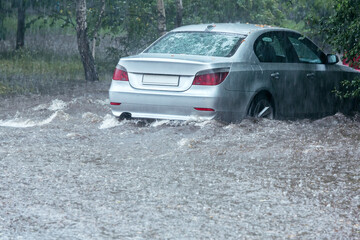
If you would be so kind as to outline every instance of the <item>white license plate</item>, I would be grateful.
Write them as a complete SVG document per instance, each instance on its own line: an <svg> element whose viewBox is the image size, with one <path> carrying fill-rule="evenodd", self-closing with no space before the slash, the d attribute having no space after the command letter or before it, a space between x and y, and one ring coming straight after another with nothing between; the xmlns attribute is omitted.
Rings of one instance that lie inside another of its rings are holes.
<svg viewBox="0 0 360 240"><path fill-rule="evenodd" d="M143 75L143 79L142 81L143 85L153 85L170 86L178 86L179 84L179 76L163 75Z"/></svg>

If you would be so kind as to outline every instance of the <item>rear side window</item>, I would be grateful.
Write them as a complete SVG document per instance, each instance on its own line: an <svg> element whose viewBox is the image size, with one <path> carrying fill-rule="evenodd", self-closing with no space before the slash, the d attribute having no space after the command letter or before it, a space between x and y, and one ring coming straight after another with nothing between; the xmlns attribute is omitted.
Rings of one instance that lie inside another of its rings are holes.
<svg viewBox="0 0 360 240"><path fill-rule="evenodd" d="M260 62L286 62L286 54L280 39L279 38L275 33L267 33L265 34L260 36L256 41L254 47L254 51Z"/></svg>
<svg viewBox="0 0 360 240"><path fill-rule="evenodd" d="M166 35L144 52L149 53L179 54L192 55L210 56L221 57L231 57L236 51L240 45L242 41L246 36L242 35L225 33L203 32L174 32Z"/></svg>

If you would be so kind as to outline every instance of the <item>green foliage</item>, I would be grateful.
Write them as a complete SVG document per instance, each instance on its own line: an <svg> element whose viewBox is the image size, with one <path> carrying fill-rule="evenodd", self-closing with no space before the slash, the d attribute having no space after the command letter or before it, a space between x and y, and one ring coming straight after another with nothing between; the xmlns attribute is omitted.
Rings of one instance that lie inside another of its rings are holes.
<svg viewBox="0 0 360 240"><path fill-rule="evenodd" d="M8 29L6 26L6 20L7 16L9 13L10 5L11 7L10 3L6 2L2 0L0 0L0 41L6 39Z"/></svg>
<svg viewBox="0 0 360 240"><path fill-rule="evenodd" d="M273 25L279 25L284 18L284 14L279 10L280 2L277 0L215 0L211 1L195 0L183 0L184 10L184 24L208 23L231 22L255 23ZM170 18L173 23L175 17L174 12L171 12L172 14Z"/></svg>
<svg viewBox="0 0 360 240"><path fill-rule="evenodd" d="M8 94L12 91L8 88L9 87L4 84L0 82L0 96L3 95L10 95Z"/></svg>
<svg viewBox="0 0 360 240"><path fill-rule="evenodd" d="M76 28L75 21L76 16L75 12L76 6L76 1L60 0L55 2L57 3L55 4L50 6L49 5L44 14L44 23L49 24L53 27L56 22L62 22L61 27L64 28L71 27Z"/></svg>
<svg viewBox="0 0 360 240"><path fill-rule="evenodd" d="M151 42L155 40L158 36L156 25L157 24L156 1L150 0L143 0L121 1L117 0L112 2L112 8L111 6L107 8L105 17L104 19L103 28L109 29L109 34L121 47L117 49L109 48L109 52L118 56L124 56L136 53L142 50Z"/></svg>
<svg viewBox="0 0 360 240"><path fill-rule="evenodd" d="M212 0L208 1L200 0L183 0L183 24L231 22L255 23L288 27L293 28L311 36L315 36L314 32L319 32L310 29L316 29L320 18L329 14L331 7L332 0L312 0L308 1L304 0L295 1L281 0ZM107 35L112 37L117 43L118 47L109 48L108 52L114 55L123 56L136 53L144 49L148 44L152 42L158 37L157 28L157 12L155 0L106 0L106 9L100 29L100 33L102 37ZM51 1L49 0L25 0L31 3L32 8L40 13L44 25L48 24L52 27L57 27L61 21L61 27L66 28L70 27L75 28L75 13L76 1L64 0ZM100 0L87 0L88 14L88 32L90 40L94 34L96 24L102 4ZM175 0L165 0L167 27L168 31L175 27L176 13ZM34 17L29 22L34 21Z"/></svg>
<svg viewBox="0 0 360 240"><path fill-rule="evenodd" d="M51 5L53 1L49 0L0 0L0 40L6 39L7 35L12 31L16 30L17 24L13 25L13 28L9 28L6 24L7 19L16 19L18 14L17 10L21 5L24 9L28 9L37 10L42 9ZM25 26L26 29L30 28L30 27L44 16L39 15L27 20Z"/></svg>
<svg viewBox="0 0 360 240"><path fill-rule="evenodd" d="M322 23L322 31L327 34L327 39L337 52L341 52L345 55L343 57L349 64L360 55L360 0L335 0L333 8L334 10L334 14L327 18L323 18ZM356 79L352 80L346 80L342 82L342 89L334 91L336 95L342 98L351 98L360 97L360 79ZM350 64L354 67L359 67L359 62Z"/></svg>
<svg viewBox="0 0 360 240"><path fill-rule="evenodd" d="M283 13L279 9L280 4L279 1L273 0L237 0L237 3L240 10L240 15L244 20L241 22L247 21L245 22L258 23L272 25L279 25L284 18Z"/></svg>
<svg viewBox="0 0 360 240"><path fill-rule="evenodd" d="M342 99L353 98L360 97L360 78L356 78L352 80L345 80L341 82L341 86L342 85L340 89L336 89L333 91L336 95L337 96Z"/></svg>
<svg viewBox="0 0 360 240"><path fill-rule="evenodd" d="M281 22L280 26L296 30L306 35L316 42L321 48L327 47L326 41L325 34L320 28L322 19L331 15L335 11L332 9L333 1L335 0L305 0L291 1L281 0L281 11L286 15L285 20Z"/></svg>
<svg viewBox="0 0 360 240"><path fill-rule="evenodd" d="M347 58L351 59L360 53L359 41L360 37L360 0L300 0L296 1L278 0L183 0L183 24L233 22L254 23L286 27L297 30L313 39L321 47L325 47L326 39L334 46L337 51L344 52ZM106 10L99 29L100 36L97 40L97 46L102 38L112 38L112 45L107 47L108 59L97 59L97 66L102 72L111 71L109 61L116 62L119 57L137 53L141 51L158 37L157 24L157 9L155 0L106 0ZM83 71L79 57L73 56L67 59L56 56L50 56L46 50L40 53L29 52L8 52L2 52L0 58L0 75L12 81L21 74L25 76L36 75L58 74L67 79L76 79ZM62 33L75 35L76 1L64 0L25 0L27 10L27 33L56 34ZM17 0L0 0L0 41L6 37L15 34L16 30ZM88 34L91 40L94 34L102 4L101 0L87 0L87 8ZM167 30L175 29L176 15L175 0L164 0L166 11ZM357 86L358 81L344 82L344 89L348 86L349 91ZM3 93L10 86L2 82L1 88ZM350 91L346 96L351 97ZM18 70L15 66L21 66Z"/></svg>
<svg viewBox="0 0 360 240"><path fill-rule="evenodd" d="M322 26L323 31L327 34L329 43L333 45L336 51L344 53L344 58L350 61L355 58L360 54L360 0L335 0L334 8L335 12L331 17L323 19Z"/></svg>
<svg viewBox="0 0 360 240"><path fill-rule="evenodd" d="M5 32L6 34L5 30L3 21L4 21L5 16L5 12L3 8L3 4L1 0L0 3L0 40L5 38Z"/></svg>

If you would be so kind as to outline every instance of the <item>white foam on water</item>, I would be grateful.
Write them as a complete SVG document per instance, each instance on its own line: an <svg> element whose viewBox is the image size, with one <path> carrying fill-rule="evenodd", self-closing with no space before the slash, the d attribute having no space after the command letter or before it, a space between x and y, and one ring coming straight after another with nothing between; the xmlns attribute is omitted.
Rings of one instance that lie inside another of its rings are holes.
<svg viewBox="0 0 360 240"><path fill-rule="evenodd" d="M54 100L53 100L51 104L48 108L48 110L53 111L63 110L63 109L67 107L67 103L65 103L65 102L61 100L56 99Z"/></svg>
<svg viewBox="0 0 360 240"><path fill-rule="evenodd" d="M180 146L178 147L183 147L189 144L190 140L191 139L186 138L182 138L177 144Z"/></svg>
<svg viewBox="0 0 360 240"><path fill-rule="evenodd" d="M27 128L31 127L42 126L51 123L59 114L59 112L56 112L52 114L52 115L45 119L41 121L36 121L29 119L25 120L18 118L16 118L8 120L0 120L0 126L3 127L23 128Z"/></svg>
<svg viewBox="0 0 360 240"><path fill-rule="evenodd" d="M41 104L37 106L33 108L31 108L35 111L45 110L48 109L48 105L46 104Z"/></svg>
<svg viewBox="0 0 360 240"><path fill-rule="evenodd" d="M88 122L94 123L98 123L102 121L103 119L99 116L96 114L89 112L87 112L82 115L82 119L86 120Z"/></svg>
<svg viewBox="0 0 360 240"><path fill-rule="evenodd" d="M100 105L106 106L110 105L110 100L109 99L101 100L99 99L94 102Z"/></svg>
<svg viewBox="0 0 360 240"><path fill-rule="evenodd" d="M104 117L103 121L99 127L99 129L107 129L116 127L124 124L124 120L123 122L119 122L117 118L112 115L108 114Z"/></svg>
<svg viewBox="0 0 360 240"><path fill-rule="evenodd" d="M171 120L156 120L155 122L151 123L150 127L151 125L151 127L155 127L155 128L163 125L167 125L171 124Z"/></svg>
<svg viewBox="0 0 360 240"><path fill-rule="evenodd" d="M178 146L181 148L187 147L188 148L193 148L197 146L199 144L203 142L195 139L182 138L181 140L177 142Z"/></svg>
<svg viewBox="0 0 360 240"><path fill-rule="evenodd" d="M74 138L80 135L76 133L69 133L65 136L68 138Z"/></svg>
<svg viewBox="0 0 360 240"><path fill-rule="evenodd" d="M225 130L230 130L235 128L235 125L233 124L230 124L226 125L222 128Z"/></svg>
<svg viewBox="0 0 360 240"><path fill-rule="evenodd" d="M332 147L329 147L321 145L311 145L307 146L307 148L303 150L303 153L308 154L306 153L317 152L321 153L328 152L332 152L336 151L336 149Z"/></svg>
<svg viewBox="0 0 360 240"><path fill-rule="evenodd" d="M204 128L204 127L212 122L211 120L199 120L195 122L194 126L201 127L199 128Z"/></svg>
<svg viewBox="0 0 360 240"><path fill-rule="evenodd" d="M184 126L189 125L196 126L202 128L211 123L213 121L211 120L204 119L198 118L193 118L185 121L181 120L157 120L149 125L151 126L149 127L154 127L167 126Z"/></svg>

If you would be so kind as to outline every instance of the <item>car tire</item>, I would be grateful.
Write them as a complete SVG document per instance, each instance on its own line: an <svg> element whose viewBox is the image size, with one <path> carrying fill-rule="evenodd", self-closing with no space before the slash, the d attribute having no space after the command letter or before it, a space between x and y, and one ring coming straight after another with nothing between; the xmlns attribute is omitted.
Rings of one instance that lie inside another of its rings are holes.
<svg viewBox="0 0 360 240"><path fill-rule="evenodd" d="M253 100L249 108L248 115L249 117L260 118L274 119L275 111L274 105L270 98L265 94L258 94Z"/></svg>

